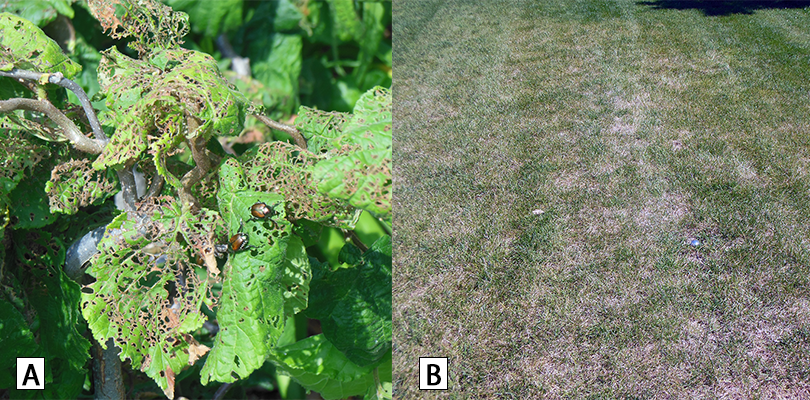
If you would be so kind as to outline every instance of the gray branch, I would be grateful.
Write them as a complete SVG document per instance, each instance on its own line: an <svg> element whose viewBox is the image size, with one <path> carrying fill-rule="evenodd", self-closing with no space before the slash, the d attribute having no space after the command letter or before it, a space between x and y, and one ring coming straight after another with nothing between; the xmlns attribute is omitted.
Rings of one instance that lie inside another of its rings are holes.
<svg viewBox="0 0 810 400"><path fill-rule="evenodd" d="M61 73L47 74L33 71L19 70L15 68L8 72L0 71L0 76L3 76L18 79L23 79L39 81L44 75L48 75L48 82L71 90L78 98L86 114L89 123L94 133L96 139L106 144L109 140L104 133L95 112L85 91L80 86L70 79L64 78Z"/></svg>
<svg viewBox="0 0 810 400"><path fill-rule="evenodd" d="M0 113L5 113L20 109L25 110L43 113L55 123L61 127L69 141L79 150L95 154L100 154L106 142L95 140L85 137L73 121L68 118L58 109L46 100L39 100L24 98L16 98L7 100L0 101Z"/></svg>
<svg viewBox="0 0 810 400"><path fill-rule="evenodd" d="M286 133L291 135L296 144L303 149L307 149L307 144L305 139L299 131L295 127L274 121L267 117L263 115L259 114L253 114L257 119L269 127Z"/></svg>
<svg viewBox="0 0 810 400"><path fill-rule="evenodd" d="M137 191L135 179L133 172L133 162L129 162L121 169L117 171L118 178L121 185L125 211L135 211L135 203L137 199Z"/></svg>

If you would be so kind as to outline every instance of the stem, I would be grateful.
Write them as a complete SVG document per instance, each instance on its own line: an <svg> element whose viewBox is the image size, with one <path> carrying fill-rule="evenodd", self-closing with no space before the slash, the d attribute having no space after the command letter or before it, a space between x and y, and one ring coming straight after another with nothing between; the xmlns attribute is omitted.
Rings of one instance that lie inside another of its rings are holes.
<svg viewBox="0 0 810 400"><path fill-rule="evenodd" d="M357 247L364 253L368 251L368 247L364 244L356 233L356 232L352 230L353 231L344 231L344 234L349 237L352 241L353 244Z"/></svg>
<svg viewBox="0 0 810 400"><path fill-rule="evenodd" d="M153 197L157 197L162 190L165 180L159 173L155 173L155 175L153 179L149 189L142 199Z"/></svg>
<svg viewBox="0 0 810 400"><path fill-rule="evenodd" d="M385 222L384 222L382 218L377 218L380 224L380 225L387 235L392 236L392 228Z"/></svg>
<svg viewBox="0 0 810 400"><path fill-rule="evenodd" d="M0 76L10 77L17 79L25 79L39 81L43 76L47 76L48 82L71 90L78 98L87 116L88 121L94 133L96 139L105 143L109 141L104 133L95 112L85 91L80 86L70 79L64 78L61 73L47 74L33 71L19 70L15 68L8 72L0 71Z"/></svg>
<svg viewBox="0 0 810 400"><path fill-rule="evenodd" d="M227 392L233 384L234 383L225 383L216 391L212 399L214 400L218 400L222 399Z"/></svg>
<svg viewBox="0 0 810 400"><path fill-rule="evenodd" d="M307 149L307 144L305 138L301 134L295 127L291 126L278 122L274 121L263 115L259 114L253 114L254 118L255 117L269 127L286 133L292 136L296 144L303 149Z"/></svg>
<svg viewBox="0 0 810 400"><path fill-rule="evenodd" d="M200 208L198 202L191 192L192 186L201 180L211 168L210 160L206 152L204 135L200 134L194 138L188 140L188 144L192 152L192 157L195 162L195 168L185 174L181 180L182 185L179 192L184 207L195 210ZM190 115L187 119L188 132L195 132L199 126L199 121Z"/></svg>
<svg viewBox="0 0 810 400"><path fill-rule="evenodd" d="M136 185L134 175L132 171L133 167L133 162L128 162L122 169L117 172L122 189L122 193L125 206L125 211L135 211L135 204L137 197Z"/></svg>
<svg viewBox="0 0 810 400"><path fill-rule="evenodd" d="M90 153L97 154L101 153L106 142L99 140L95 140L85 137L73 121L68 118L58 109L46 100L37 100L25 98L15 98L0 102L0 113L10 112L16 110L25 110L44 113L48 118L61 127L68 139L77 149Z"/></svg>
<svg viewBox="0 0 810 400"><path fill-rule="evenodd" d="M121 371L121 361L118 355L120 350L115 344L112 338L106 342L107 348L105 351L97 341L93 346L94 354L94 373L95 399L101 400L114 399L120 399L124 398L124 390L123 379Z"/></svg>

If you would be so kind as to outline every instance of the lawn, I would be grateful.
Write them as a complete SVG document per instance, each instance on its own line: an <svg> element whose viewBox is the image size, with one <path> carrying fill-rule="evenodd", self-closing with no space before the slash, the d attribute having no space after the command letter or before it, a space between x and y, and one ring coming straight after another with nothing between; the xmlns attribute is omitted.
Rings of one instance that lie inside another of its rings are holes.
<svg viewBox="0 0 810 400"><path fill-rule="evenodd" d="M394 2L394 208L394 398L507 398L810 398L810 2L786 2L588 1L549 0L471 1L400 0ZM418 356L449 357L450 391L418 391Z"/></svg>

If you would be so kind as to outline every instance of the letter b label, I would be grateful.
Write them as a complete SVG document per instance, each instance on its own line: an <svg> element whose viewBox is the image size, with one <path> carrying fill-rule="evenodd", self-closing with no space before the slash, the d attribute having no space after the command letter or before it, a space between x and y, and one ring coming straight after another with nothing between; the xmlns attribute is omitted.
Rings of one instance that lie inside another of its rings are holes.
<svg viewBox="0 0 810 400"><path fill-rule="evenodd" d="M447 358L424 357L420 357L419 362L419 374L420 390L448 390L448 383Z"/></svg>

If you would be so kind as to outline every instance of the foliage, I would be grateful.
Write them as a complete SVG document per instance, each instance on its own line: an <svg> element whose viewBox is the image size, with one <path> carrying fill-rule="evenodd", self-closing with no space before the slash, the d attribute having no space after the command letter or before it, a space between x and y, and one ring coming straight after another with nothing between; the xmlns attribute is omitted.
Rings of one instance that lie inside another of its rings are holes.
<svg viewBox="0 0 810 400"><path fill-rule="evenodd" d="M361 94L376 86L391 86L391 35L386 36L386 28L391 22L391 2L355 2L351 0L314 1L286 0L255 2L236 0L209 2L200 2L184 0L170 0L166 2L176 9L188 12L192 27L192 36L197 39L187 47L199 49L211 48L219 35L224 33L232 42L234 52L249 59L253 76L249 79L239 78L237 83L260 92L257 97L273 117L291 113L301 104L324 110L350 111Z"/></svg>
<svg viewBox="0 0 810 400"><path fill-rule="evenodd" d="M19 103L52 105L65 121L29 107L0 113L0 214L4 246L0 247L0 335L0 360L46 356L46 397L73 398L91 393L90 336L103 347L110 338L120 350L120 359L150 378L167 397L212 395L203 386L215 382L235 382L243 388L272 377L263 387L294 396L285 376L329 399L356 396L391 398L391 147L390 38L385 38L391 4L334 0L329 2L281 1L254 3L238 0L224 2L88 0L87 4L55 0L26 4L11 1L0 6L0 70L3 74L34 73L39 79L0 77L0 108ZM80 283L70 280L63 270L69 245L100 225L105 231ZM69 125L89 133L93 123L78 105L84 95L53 83L71 77L89 93L101 128L92 139L103 145L99 155L79 151ZM135 167L142 172L151 192L120 211L113 208L112 196L128 184L127 172ZM267 142L234 144L246 132L268 131L249 117L266 113L276 119L297 115L295 126L272 132ZM233 55L214 50L213 43L223 33L237 52L251 59L252 75L243 77L225 69ZM310 335L299 324L308 317L322 320L323 333ZM13 387L13 364L4 364L0 387ZM66 19L74 34L67 40L51 30ZM269 206L265 217L255 217L250 207L261 202ZM12 397L31 396L31 392L12 392ZM245 241L245 247L231 245L235 238ZM295 132L308 142L301 148Z"/></svg>

